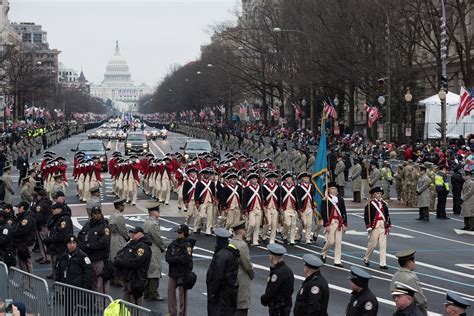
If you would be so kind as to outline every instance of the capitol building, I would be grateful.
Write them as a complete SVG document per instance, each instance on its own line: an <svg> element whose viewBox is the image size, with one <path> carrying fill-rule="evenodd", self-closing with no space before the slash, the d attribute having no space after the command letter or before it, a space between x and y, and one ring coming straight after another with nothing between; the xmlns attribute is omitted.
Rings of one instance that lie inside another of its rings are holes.
<svg viewBox="0 0 474 316"><path fill-rule="evenodd" d="M106 67L106 71L104 75L104 79L100 85L95 85L91 84L90 89L91 96L101 98L104 102L110 99L113 103L115 107L121 110L135 111L139 100L144 95L153 93L153 89L150 87L144 84L137 86L133 83L127 62L120 54L119 44L117 40L115 50L115 54L110 58Z"/></svg>

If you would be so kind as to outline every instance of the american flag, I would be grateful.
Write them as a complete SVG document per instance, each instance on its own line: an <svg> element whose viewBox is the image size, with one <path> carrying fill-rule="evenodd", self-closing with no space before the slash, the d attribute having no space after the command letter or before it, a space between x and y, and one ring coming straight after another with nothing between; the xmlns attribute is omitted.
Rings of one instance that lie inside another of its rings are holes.
<svg viewBox="0 0 474 316"><path fill-rule="evenodd" d="M241 116L245 116L247 112L247 105L243 103L241 103L239 107L239 113Z"/></svg>
<svg viewBox="0 0 474 316"><path fill-rule="evenodd" d="M219 105L218 104L217 109L221 114L225 114L225 107L223 105Z"/></svg>
<svg viewBox="0 0 474 316"><path fill-rule="evenodd" d="M256 120L260 120L261 119L260 110L261 109L256 109L252 108L252 115Z"/></svg>
<svg viewBox="0 0 474 316"><path fill-rule="evenodd" d="M215 113L214 110L210 110L210 115L211 117L215 117Z"/></svg>
<svg viewBox="0 0 474 316"><path fill-rule="evenodd" d="M270 112L271 116L275 118L275 119L279 119L280 115L280 109L277 107L273 108L270 108Z"/></svg>
<svg viewBox="0 0 474 316"><path fill-rule="evenodd" d="M295 118L298 119L302 118L304 116L304 112L298 104L293 102L292 105L295 111Z"/></svg>
<svg viewBox="0 0 474 316"><path fill-rule="evenodd" d="M333 119L337 119L338 116L335 107L331 104L330 104L325 101L323 101L323 107L324 105L323 111L323 115L325 118L332 117Z"/></svg>
<svg viewBox="0 0 474 316"><path fill-rule="evenodd" d="M199 114L199 116L202 118L200 119L204 119L206 115L204 111L202 109Z"/></svg>
<svg viewBox="0 0 474 316"><path fill-rule="evenodd" d="M369 106L368 104L364 104L364 107L368 114L368 125L371 129L380 116L378 108L374 106Z"/></svg>
<svg viewBox="0 0 474 316"><path fill-rule="evenodd" d="M474 92L471 88L471 92L467 91L464 87L461 87L460 94L460 103L457 111L456 118L456 124L460 123L464 117L470 115L470 113L474 108L474 101L473 94L474 96Z"/></svg>

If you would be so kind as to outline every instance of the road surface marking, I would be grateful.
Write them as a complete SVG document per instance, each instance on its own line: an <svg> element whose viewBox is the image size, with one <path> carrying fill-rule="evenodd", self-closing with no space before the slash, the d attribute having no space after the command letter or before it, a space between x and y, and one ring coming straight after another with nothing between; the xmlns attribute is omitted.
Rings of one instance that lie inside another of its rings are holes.
<svg viewBox="0 0 474 316"><path fill-rule="evenodd" d="M345 234L352 235L356 235L363 236L367 237L368 235L369 234L365 231L348 230ZM390 232L390 236L397 236L403 238L408 238L406 239L414 238L413 236L399 233L394 233Z"/></svg>
<svg viewBox="0 0 474 316"><path fill-rule="evenodd" d="M455 264L455 265L466 269L473 270L474 270L474 264Z"/></svg>
<svg viewBox="0 0 474 316"><path fill-rule="evenodd" d="M455 231L457 235L467 234L468 235L474 235L474 231L470 231L458 229L454 229L454 231Z"/></svg>

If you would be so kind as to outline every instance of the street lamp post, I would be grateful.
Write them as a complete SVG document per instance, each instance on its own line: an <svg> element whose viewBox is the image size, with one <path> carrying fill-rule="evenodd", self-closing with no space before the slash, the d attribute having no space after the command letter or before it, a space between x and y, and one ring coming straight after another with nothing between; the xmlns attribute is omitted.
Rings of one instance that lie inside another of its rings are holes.
<svg viewBox="0 0 474 316"><path fill-rule="evenodd" d="M444 146L446 143L446 100L447 94L443 86L439 89L438 96L439 96L441 103L441 124L440 128L441 138L441 142Z"/></svg>
<svg viewBox="0 0 474 316"><path fill-rule="evenodd" d="M413 97L408 86L407 89L406 93L404 97L407 107L409 108L411 121L411 126L412 136L416 135L415 134L415 117L414 108L409 106L413 98Z"/></svg>
<svg viewBox="0 0 474 316"><path fill-rule="evenodd" d="M446 20L446 13L444 0L441 0L442 17L441 30L440 39L441 37L441 50L440 48L442 67L442 86L438 94L440 98L441 102L441 140L442 144L446 144L446 95L448 91L447 64L447 43Z"/></svg>

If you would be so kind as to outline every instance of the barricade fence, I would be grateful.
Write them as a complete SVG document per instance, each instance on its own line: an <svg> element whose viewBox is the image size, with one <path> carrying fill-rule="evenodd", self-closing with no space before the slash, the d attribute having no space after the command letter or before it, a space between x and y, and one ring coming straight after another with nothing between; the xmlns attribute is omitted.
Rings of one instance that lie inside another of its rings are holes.
<svg viewBox="0 0 474 316"><path fill-rule="evenodd" d="M16 301L23 302L27 308L28 312L34 313L34 315L41 316L46 316L51 314L49 289L46 280L34 275L13 267L10 267L8 275L8 297Z"/></svg>
<svg viewBox="0 0 474 316"><path fill-rule="evenodd" d="M0 285L0 298L5 299L12 299L24 303L27 309L28 314L36 316L102 316L105 309L113 302L113 298L109 295L58 282L52 284L51 293L46 280L34 275L13 267L8 270L7 266L2 262L0 262ZM118 300L120 307L120 316L152 316L156 314L151 310L122 300Z"/></svg>

